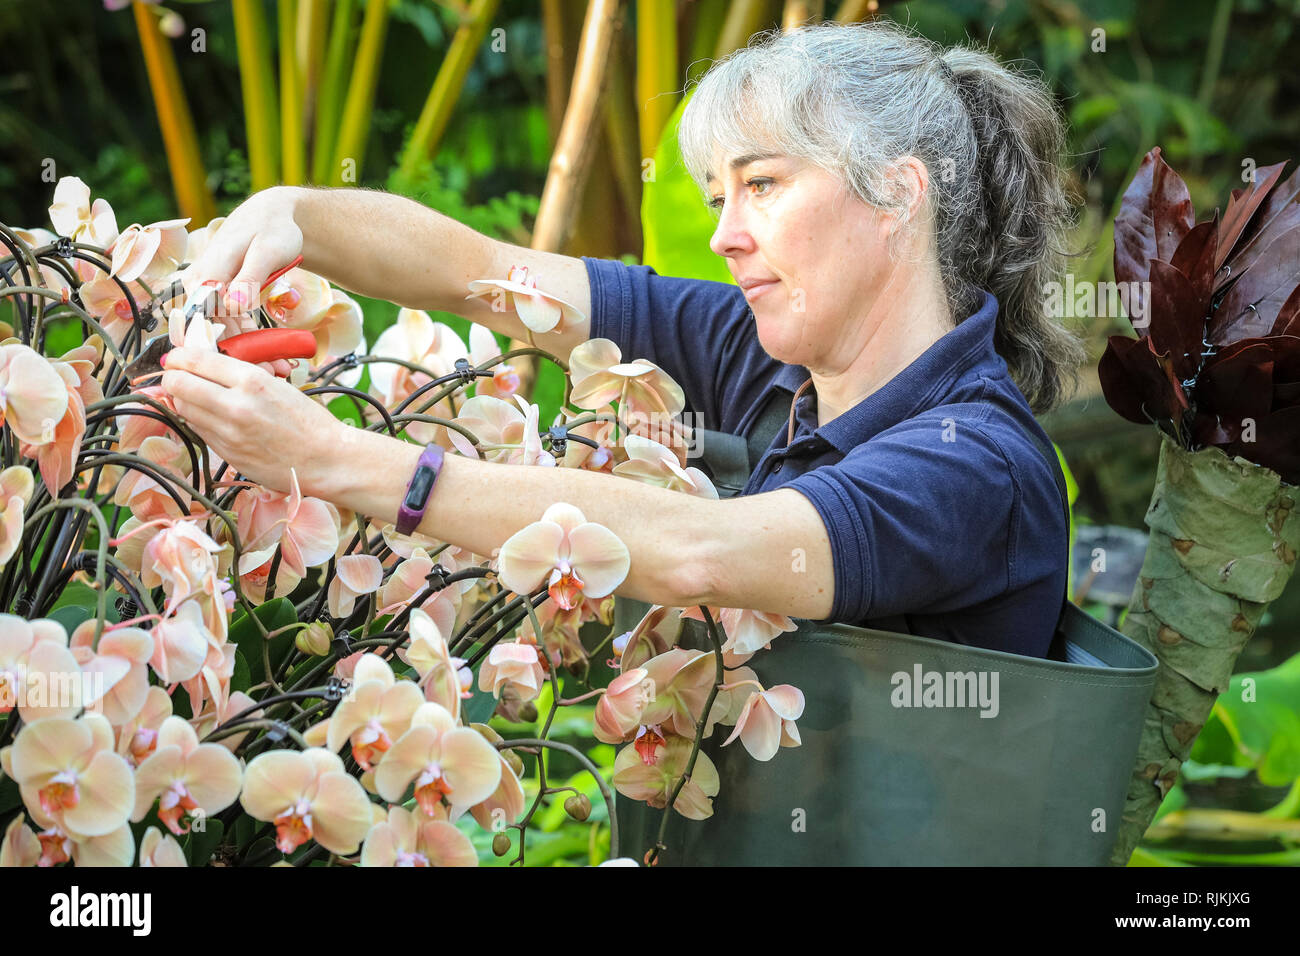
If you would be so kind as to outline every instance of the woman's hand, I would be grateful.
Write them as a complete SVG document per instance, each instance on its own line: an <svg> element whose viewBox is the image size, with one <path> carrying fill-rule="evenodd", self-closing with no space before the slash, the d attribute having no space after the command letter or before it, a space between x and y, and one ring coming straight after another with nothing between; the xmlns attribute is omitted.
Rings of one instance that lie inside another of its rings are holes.
<svg viewBox="0 0 1300 956"><path fill-rule="evenodd" d="M303 249L303 235L294 218L294 193L290 187L272 187L252 195L233 211L219 226L201 255L180 274L187 296L204 284L216 284L221 290L218 315L237 316L240 331L250 331L256 328L252 311L259 302L262 288L273 273L292 263ZM292 368L285 359L258 365L276 376L287 376Z"/></svg>
<svg viewBox="0 0 1300 956"><path fill-rule="evenodd" d="M302 494L320 496L334 468L348 467L343 450L348 443L347 426L297 388L257 366L219 353L176 347L165 355L166 365L161 384L179 412L214 452L248 479L283 493L291 489L290 468L295 469Z"/></svg>

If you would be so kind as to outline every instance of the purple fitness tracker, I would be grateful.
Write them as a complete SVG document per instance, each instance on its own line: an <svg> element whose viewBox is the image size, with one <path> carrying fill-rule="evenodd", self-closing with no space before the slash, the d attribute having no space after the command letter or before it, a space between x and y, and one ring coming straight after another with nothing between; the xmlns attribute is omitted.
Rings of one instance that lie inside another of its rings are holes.
<svg viewBox="0 0 1300 956"><path fill-rule="evenodd" d="M396 529L397 533L404 535L411 535L419 525L425 511L430 494L442 466L444 458L444 448L434 443L429 443L425 448L419 460L415 471L407 487L406 494L399 507Z"/></svg>

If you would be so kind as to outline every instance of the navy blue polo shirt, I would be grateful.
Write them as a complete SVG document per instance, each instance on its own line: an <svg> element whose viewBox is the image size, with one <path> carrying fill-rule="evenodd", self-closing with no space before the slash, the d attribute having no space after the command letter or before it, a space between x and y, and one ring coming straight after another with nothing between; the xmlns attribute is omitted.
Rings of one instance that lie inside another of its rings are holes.
<svg viewBox="0 0 1300 956"><path fill-rule="evenodd" d="M811 501L826 526L833 556L834 590L831 614L823 621L865 626L904 614L910 634L1044 658L1065 594L1067 538L1064 508L1050 465L1023 430L1048 440L993 345L998 300L986 291L981 306L880 389L819 428L815 392L811 384L795 404L795 434L787 448L787 430L781 428L752 474L744 495L791 487ZM739 287L727 283L660 276L650 267L584 257L592 292L591 336L615 341L626 362L641 357L657 363L683 387L690 424L746 437L773 391L793 395L810 376L805 367L783 364L766 353L758 340L753 314Z"/></svg>

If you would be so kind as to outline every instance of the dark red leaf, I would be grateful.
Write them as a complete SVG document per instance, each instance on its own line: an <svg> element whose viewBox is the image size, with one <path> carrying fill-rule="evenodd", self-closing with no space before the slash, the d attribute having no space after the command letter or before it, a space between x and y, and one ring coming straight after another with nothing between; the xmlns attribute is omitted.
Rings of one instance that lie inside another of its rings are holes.
<svg viewBox="0 0 1300 956"><path fill-rule="evenodd" d="M1300 225L1300 167L1296 168L1286 181L1272 190L1253 216L1228 256L1222 260L1229 268L1220 273L1216 281L1216 287L1222 287L1249 269L1275 239Z"/></svg>
<svg viewBox="0 0 1300 956"><path fill-rule="evenodd" d="M1149 260L1156 259L1169 262L1179 243L1194 225L1193 209L1186 184L1162 159L1160 147L1155 147L1148 152L1124 195L1114 226L1115 254L1114 269L1117 282L1144 281L1149 273Z"/></svg>
<svg viewBox="0 0 1300 956"><path fill-rule="evenodd" d="M1194 398L1198 411L1236 421L1249 417L1258 421L1271 411L1273 399L1273 349L1265 342L1255 342L1243 348L1232 347L1209 359L1199 375L1194 393Z"/></svg>
<svg viewBox="0 0 1300 956"><path fill-rule="evenodd" d="M1281 308L1270 332L1271 335L1277 335L1300 336L1300 285L1297 285Z"/></svg>
<svg viewBox="0 0 1300 956"><path fill-rule="evenodd" d="M1104 396L1113 410L1128 420L1141 424L1163 419L1179 420L1187 407L1187 400L1179 382L1170 377L1167 369L1168 359L1163 363L1152 351L1149 338L1133 339L1119 335L1109 336L1107 347L1099 361L1098 372Z"/></svg>
<svg viewBox="0 0 1300 956"><path fill-rule="evenodd" d="M1245 338L1266 335L1272 330L1283 306L1300 282L1300 225L1276 237L1246 271L1234 269L1238 276L1223 297L1211 323L1210 342L1223 344Z"/></svg>
<svg viewBox="0 0 1300 956"><path fill-rule="evenodd" d="M1200 300L1186 276L1171 264L1154 259L1151 263L1151 290L1149 334L1153 341L1152 351L1157 354L1168 354L1177 378L1183 380L1193 374L1200 363L1207 305Z"/></svg>
<svg viewBox="0 0 1300 956"><path fill-rule="evenodd" d="M1245 190L1234 190L1225 211L1218 239L1218 248L1212 270L1217 270L1229 256L1253 215L1277 183L1286 164L1285 161L1255 170L1254 182Z"/></svg>
<svg viewBox="0 0 1300 956"><path fill-rule="evenodd" d="M1203 315L1207 314L1214 283L1216 251L1220 227L1216 210L1214 217L1193 227L1178 245L1170 263L1189 280L1198 301L1198 311Z"/></svg>
<svg viewBox="0 0 1300 956"><path fill-rule="evenodd" d="M1300 485L1300 442L1295 439L1300 433L1300 407L1289 407L1273 413L1256 422L1254 441L1237 441L1221 446L1223 451L1230 456L1238 455L1277 472L1285 482Z"/></svg>

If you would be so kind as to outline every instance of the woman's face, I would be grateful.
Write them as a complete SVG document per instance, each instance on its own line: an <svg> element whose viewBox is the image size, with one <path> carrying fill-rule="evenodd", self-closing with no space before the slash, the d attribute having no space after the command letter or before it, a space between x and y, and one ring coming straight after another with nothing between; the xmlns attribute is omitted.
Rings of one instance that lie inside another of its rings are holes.
<svg viewBox="0 0 1300 956"><path fill-rule="evenodd" d="M728 267L742 288L756 281L769 280L744 292L755 317L760 344L773 358L826 375L840 373L862 354L875 332L879 314L872 307L876 295L888 280L891 265L885 248L890 218L857 199L830 173L802 159L786 156L716 158L706 187L720 218L710 243L713 251L729 260Z"/></svg>

